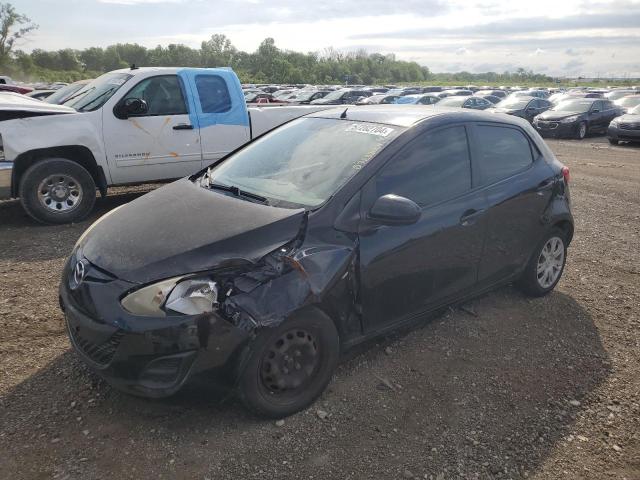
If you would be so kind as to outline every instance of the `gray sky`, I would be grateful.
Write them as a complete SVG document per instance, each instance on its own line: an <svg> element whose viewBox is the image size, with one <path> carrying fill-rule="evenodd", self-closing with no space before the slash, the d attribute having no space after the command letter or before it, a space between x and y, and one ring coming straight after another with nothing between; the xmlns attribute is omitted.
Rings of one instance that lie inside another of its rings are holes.
<svg viewBox="0 0 640 480"><path fill-rule="evenodd" d="M416 61L436 72L467 70L473 72L514 70L520 67L551 75L618 76L640 77L640 0L498 0L482 2L455 0L326 0L315 3L296 0L231 0L223 2L212 0L21 0L13 5L41 26L39 30L17 47L24 50L74 48L133 42L152 47L158 44L183 43L196 48L213 33L225 33L235 46L245 51L254 51L262 39L273 36L279 48L301 51L319 51L328 46L343 50L364 48L370 52L395 53L399 59Z"/></svg>

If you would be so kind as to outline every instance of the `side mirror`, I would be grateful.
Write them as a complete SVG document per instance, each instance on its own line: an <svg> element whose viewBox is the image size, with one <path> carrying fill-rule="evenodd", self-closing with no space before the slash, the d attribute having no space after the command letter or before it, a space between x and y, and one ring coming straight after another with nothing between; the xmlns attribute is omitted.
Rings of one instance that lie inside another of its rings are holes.
<svg viewBox="0 0 640 480"><path fill-rule="evenodd" d="M393 194L388 194L378 198L373 205L368 214L369 218L383 225L408 225L416 223L421 215L421 210L419 206L411 200L404 197Z"/></svg>
<svg viewBox="0 0 640 480"><path fill-rule="evenodd" d="M122 103L117 105L114 111L114 113L118 119L126 119L131 116L140 115L145 115L148 111L148 106L145 100L136 98L128 98Z"/></svg>

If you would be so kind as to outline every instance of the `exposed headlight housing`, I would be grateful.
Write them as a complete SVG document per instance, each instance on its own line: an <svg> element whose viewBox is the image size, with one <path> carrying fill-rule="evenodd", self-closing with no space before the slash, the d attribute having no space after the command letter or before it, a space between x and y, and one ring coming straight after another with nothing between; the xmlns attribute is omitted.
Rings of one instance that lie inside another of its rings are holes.
<svg viewBox="0 0 640 480"><path fill-rule="evenodd" d="M567 117L559 121L562 123L572 123L578 120L579 116L580 115L576 115L568 117Z"/></svg>
<svg viewBox="0 0 640 480"><path fill-rule="evenodd" d="M616 127L618 126L618 121L619 120L615 119L610 122L609 126Z"/></svg>
<svg viewBox="0 0 640 480"><path fill-rule="evenodd" d="M212 311L217 304L218 290L217 284L207 277L194 277L185 279L185 277L173 277L142 288L131 293L124 297L121 302L123 308L132 314L142 316L163 317L167 316L167 310L187 315L194 315Z"/></svg>

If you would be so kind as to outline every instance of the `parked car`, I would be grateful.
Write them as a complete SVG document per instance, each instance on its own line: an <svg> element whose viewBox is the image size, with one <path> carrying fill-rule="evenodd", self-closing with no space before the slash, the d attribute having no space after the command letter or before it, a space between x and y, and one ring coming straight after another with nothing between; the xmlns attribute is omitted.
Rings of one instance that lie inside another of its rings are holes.
<svg viewBox="0 0 640 480"><path fill-rule="evenodd" d="M88 79L86 80L81 80L70 84L57 90L52 94L45 99L46 103L57 104L62 104L66 101L81 89L94 79Z"/></svg>
<svg viewBox="0 0 640 480"><path fill-rule="evenodd" d="M470 96L474 93L470 90L464 89L450 89L448 90L443 90L440 94L441 97L456 96Z"/></svg>
<svg viewBox="0 0 640 480"><path fill-rule="evenodd" d="M495 105L499 103L504 99L493 95L485 94L479 94L477 91L474 95L485 99L486 100L490 101L491 103Z"/></svg>
<svg viewBox="0 0 640 480"><path fill-rule="evenodd" d="M532 97L509 97L488 110L494 113L503 113L520 117L532 122L535 116L551 108L552 104L548 100Z"/></svg>
<svg viewBox="0 0 640 480"><path fill-rule="evenodd" d="M399 97L392 103L399 104L403 104L426 105L432 105L437 103L440 101L440 97L432 93L423 94L409 95Z"/></svg>
<svg viewBox="0 0 640 480"><path fill-rule="evenodd" d="M622 112L625 113L639 105L640 105L640 95L630 95L621 98L615 101L615 105L621 108Z"/></svg>
<svg viewBox="0 0 640 480"><path fill-rule="evenodd" d="M273 104L271 103L280 104L288 103L281 99L275 98L270 94L262 92L264 93L250 93L245 95L245 101L249 104Z"/></svg>
<svg viewBox="0 0 640 480"><path fill-rule="evenodd" d="M348 104L353 104L358 101L361 97L367 97L371 96L371 92L365 90L349 89L340 90L331 92L322 98L314 100L310 103L313 105L325 105Z"/></svg>
<svg viewBox="0 0 640 480"><path fill-rule="evenodd" d="M401 98L400 95L394 94L390 95L385 93L386 94L374 95L367 97L362 97L355 103L358 105L364 105L387 104L394 104L396 99Z"/></svg>
<svg viewBox="0 0 640 480"><path fill-rule="evenodd" d="M607 136L610 143L616 145L621 141L640 142L640 105L638 105L631 109L625 114L614 118L609 124L607 132Z"/></svg>
<svg viewBox="0 0 640 480"><path fill-rule="evenodd" d="M484 110L493 106L491 102L480 97L472 96L468 96L464 97L460 96L450 96L440 100L438 103L438 106L447 107L456 107L473 109L480 110Z"/></svg>
<svg viewBox="0 0 640 480"><path fill-rule="evenodd" d="M587 98L576 98L563 101L534 118L533 126L544 136L585 138L587 134L594 132L606 133L610 121L621 114L621 109L615 106L612 101Z"/></svg>
<svg viewBox="0 0 640 480"><path fill-rule="evenodd" d="M83 234L64 267L59 292L71 343L84 362L115 387L137 395L156 397L172 395L193 377L234 388L245 405L260 416L279 418L309 406L328 385L342 350L421 319L425 313L514 281L530 296L549 294L561 277L574 230L568 188L569 173L530 125L521 119L478 112L387 106L330 109L287 123L196 174L160 188L106 214Z"/></svg>
<svg viewBox="0 0 640 480"><path fill-rule="evenodd" d="M615 101L629 95L633 95L638 93L634 90L628 89L630 90L614 90L605 94L604 95L605 98L612 101Z"/></svg>
<svg viewBox="0 0 640 480"><path fill-rule="evenodd" d="M0 92L9 92L21 94L27 94L35 90L30 87L22 85L12 84L0 84Z"/></svg>
<svg viewBox="0 0 640 480"><path fill-rule="evenodd" d="M288 99L288 102L294 104L308 104L317 99L324 98L331 91L325 90L316 90L314 91L307 91L301 92L297 94L292 98Z"/></svg>
<svg viewBox="0 0 640 480"><path fill-rule="evenodd" d="M102 75L65 101L64 106L54 105L9 93L2 94L12 101L0 99L0 133L2 149L0 153L0 199L19 197L26 212L36 220L46 223L65 223L80 220L90 213L94 205L96 188L105 196L108 186L170 180L192 174L211 162L238 148L252 138L294 118L328 107L318 106L284 106L277 108L248 108L236 74L226 69L175 68L121 69Z"/></svg>
<svg viewBox="0 0 640 480"><path fill-rule="evenodd" d="M475 95L482 96L488 95L492 95L498 97L502 99L506 98L507 94L502 90L494 90L488 89L486 90L480 90L475 93Z"/></svg>

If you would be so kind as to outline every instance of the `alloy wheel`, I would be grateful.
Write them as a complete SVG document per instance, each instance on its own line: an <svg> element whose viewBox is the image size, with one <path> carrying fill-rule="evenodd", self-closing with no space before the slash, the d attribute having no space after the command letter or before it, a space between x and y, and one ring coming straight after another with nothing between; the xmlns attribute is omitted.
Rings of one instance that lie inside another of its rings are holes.
<svg viewBox="0 0 640 480"><path fill-rule="evenodd" d="M536 272L539 285L544 289L550 288L558 279L563 269L565 252L564 243L561 238L554 236L547 241L542 249L538 259Z"/></svg>
<svg viewBox="0 0 640 480"><path fill-rule="evenodd" d="M46 177L41 183L38 188L38 199L41 205L47 210L51 212L62 212L67 213L73 210L79 206L81 202L83 194L83 190L78 180L67 174L57 174Z"/></svg>

